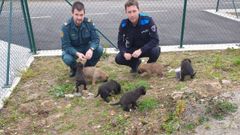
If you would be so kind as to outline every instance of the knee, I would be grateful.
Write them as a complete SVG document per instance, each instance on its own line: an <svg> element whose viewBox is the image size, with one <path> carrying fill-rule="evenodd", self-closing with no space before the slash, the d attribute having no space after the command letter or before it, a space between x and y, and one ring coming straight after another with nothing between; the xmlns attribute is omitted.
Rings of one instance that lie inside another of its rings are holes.
<svg viewBox="0 0 240 135"><path fill-rule="evenodd" d="M93 52L94 54L95 59L96 58L100 58L102 56L103 52L103 48L104 47L101 46L97 47L95 51Z"/></svg>
<svg viewBox="0 0 240 135"><path fill-rule="evenodd" d="M159 56L161 52L161 48L158 46L156 47L155 47L151 50L151 54L154 56L158 57Z"/></svg>
<svg viewBox="0 0 240 135"><path fill-rule="evenodd" d="M122 63L121 60L122 62L122 57L120 53L118 53L115 58L115 62L118 64L121 64Z"/></svg>
<svg viewBox="0 0 240 135"><path fill-rule="evenodd" d="M70 66L74 64L75 62L75 60L73 56L69 54L63 54L62 57L63 62L67 65Z"/></svg>

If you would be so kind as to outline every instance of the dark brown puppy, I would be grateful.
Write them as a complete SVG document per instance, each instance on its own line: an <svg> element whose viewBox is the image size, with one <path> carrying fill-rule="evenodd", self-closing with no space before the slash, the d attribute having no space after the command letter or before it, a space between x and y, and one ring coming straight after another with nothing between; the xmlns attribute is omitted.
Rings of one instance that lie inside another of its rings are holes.
<svg viewBox="0 0 240 135"><path fill-rule="evenodd" d="M195 73L192 67L191 60L189 59L183 59L181 63L181 72L180 81L184 81L185 76L189 75L191 78L195 78L194 77L196 73L196 71Z"/></svg>
<svg viewBox="0 0 240 135"><path fill-rule="evenodd" d="M161 77L163 76L163 66L157 63L147 63L145 64L141 64L138 69L138 73L143 74L141 73L145 73L151 75L157 75Z"/></svg>
<svg viewBox="0 0 240 135"><path fill-rule="evenodd" d="M121 105L124 111L128 111L129 112L130 110L130 106L133 110L134 109L137 107L137 103L136 102L141 95L145 95L146 93L145 87L143 86L140 87L132 91L125 93L121 98L119 102L112 104L110 105Z"/></svg>
<svg viewBox="0 0 240 135"><path fill-rule="evenodd" d="M79 86L83 85L84 86L84 90L87 90L86 84L87 86L87 84L84 73L83 72L83 67L84 67L82 63L80 62L77 63L77 68L75 77L76 83L76 92L79 93ZM81 92L82 94L82 91Z"/></svg>
<svg viewBox="0 0 240 135"><path fill-rule="evenodd" d="M99 86L97 95L95 97L99 96L100 95L103 100L107 102L111 101L110 100L109 101L108 96L111 96L112 91L114 94L119 94L121 91L121 87L119 83L113 80L109 80L111 81L106 82L100 86Z"/></svg>
<svg viewBox="0 0 240 135"><path fill-rule="evenodd" d="M85 76L87 80L92 82L92 85L95 85L97 81L102 82L106 82L108 80L108 76L105 72L98 68L94 67L84 67L83 71Z"/></svg>

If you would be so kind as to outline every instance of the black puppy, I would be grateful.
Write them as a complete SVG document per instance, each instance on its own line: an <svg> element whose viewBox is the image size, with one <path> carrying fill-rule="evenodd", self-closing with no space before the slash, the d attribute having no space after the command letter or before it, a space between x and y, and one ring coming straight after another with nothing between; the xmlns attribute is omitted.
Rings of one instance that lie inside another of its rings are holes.
<svg viewBox="0 0 240 135"><path fill-rule="evenodd" d="M124 111L128 111L129 112L130 110L130 106L132 109L136 109L137 105L137 103L136 102L141 95L145 95L146 93L145 87L143 86L140 87L132 91L125 93L121 98L119 102L118 102L110 105L121 105Z"/></svg>
<svg viewBox="0 0 240 135"><path fill-rule="evenodd" d="M95 96L96 98L99 94L104 100L104 101L109 102L110 100L109 101L108 96L111 96L111 93L113 90L114 94L119 94L121 90L121 87L119 83L113 80L109 80L111 81L106 82L100 86L99 86L97 95Z"/></svg>
<svg viewBox="0 0 240 135"><path fill-rule="evenodd" d="M196 71L195 73L192 67L191 60L189 59L183 59L181 63L181 72L180 81L184 81L185 76L190 75L191 78L195 78L194 77L196 73Z"/></svg>
<svg viewBox="0 0 240 135"><path fill-rule="evenodd" d="M84 90L87 90L86 84L87 86L87 80L86 82L85 76L83 72L83 68L84 68L83 64L80 62L78 62L77 65L75 78L76 82L76 92L79 93L79 86L82 85L84 86ZM81 93L82 95L82 90Z"/></svg>

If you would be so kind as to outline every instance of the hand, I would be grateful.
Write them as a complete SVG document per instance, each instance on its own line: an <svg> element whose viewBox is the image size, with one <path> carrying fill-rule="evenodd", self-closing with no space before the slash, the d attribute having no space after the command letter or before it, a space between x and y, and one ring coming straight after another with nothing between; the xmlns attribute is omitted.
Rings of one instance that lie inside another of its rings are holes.
<svg viewBox="0 0 240 135"><path fill-rule="evenodd" d="M91 59L93 54L93 50L91 49L90 49L86 52L85 57L87 60Z"/></svg>
<svg viewBox="0 0 240 135"><path fill-rule="evenodd" d="M127 60L131 60L132 56L130 53L124 53L124 58Z"/></svg>
<svg viewBox="0 0 240 135"><path fill-rule="evenodd" d="M132 57L137 58L142 54L142 53L141 49L137 49L139 50L134 51L132 55Z"/></svg>
<svg viewBox="0 0 240 135"><path fill-rule="evenodd" d="M82 61L84 61L86 59L85 55L79 52L76 53L76 54L78 58Z"/></svg>

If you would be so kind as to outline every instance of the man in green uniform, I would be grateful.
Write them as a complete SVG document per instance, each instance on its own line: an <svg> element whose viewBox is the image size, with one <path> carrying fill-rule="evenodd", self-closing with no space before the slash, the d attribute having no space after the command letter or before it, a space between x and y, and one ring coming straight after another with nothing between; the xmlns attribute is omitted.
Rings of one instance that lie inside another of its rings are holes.
<svg viewBox="0 0 240 135"><path fill-rule="evenodd" d="M62 26L62 33L61 38L63 54L62 55L62 59L66 65L67 65L71 68L69 77L70 76L71 77L75 76L76 68L76 59L84 60L88 60L87 61L84 66L95 66L99 60L102 55L103 51L103 48L99 45L100 39L99 41L99 37L96 32L96 29L90 19L86 18L85 15L85 11L84 4L78 1L75 1L72 7L72 16L70 20Z"/></svg>

